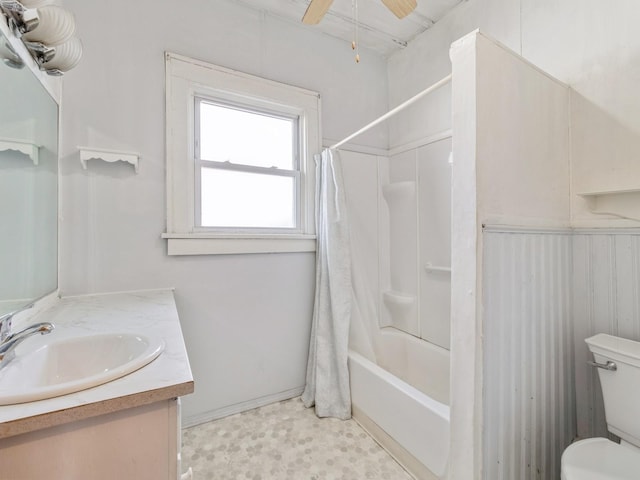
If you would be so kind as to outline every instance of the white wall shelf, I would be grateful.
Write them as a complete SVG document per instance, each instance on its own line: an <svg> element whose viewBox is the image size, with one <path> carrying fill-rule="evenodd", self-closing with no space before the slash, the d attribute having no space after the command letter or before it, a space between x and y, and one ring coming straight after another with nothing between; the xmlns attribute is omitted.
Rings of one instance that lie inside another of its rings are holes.
<svg viewBox="0 0 640 480"><path fill-rule="evenodd" d="M94 148L78 146L78 149L80 153L80 159L83 169L87 170L87 161L93 159L103 160L104 161L110 163L121 161L128 163L134 166L135 173L138 173L138 167L140 156L138 153Z"/></svg>
<svg viewBox="0 0 640 480"><path fill-rule="evenodd" d="M640 220L640 189L628 188L619 190L597 191L577 193L578 195L588 200L588 207L591 212L595 214L612 215L622 218L633 220Z"/></svg>
<svg viewBox="0 0 640 480"><path fill-rule="evenodd" d="M39 165L39 146L31 143L11 140L6 140L0 139L0 152L7 151L15 151L23 154L29 157L33 161L34 165Z"/></svg>
<svg viewBox="0 0 640 480"><path fill-rule="evenodd" d="M631 189L612 190L602 191L582 192L578 193L579 196L588 197L600 196L607 195L612 195L630 193L640 193L640 187Z"/></svg>

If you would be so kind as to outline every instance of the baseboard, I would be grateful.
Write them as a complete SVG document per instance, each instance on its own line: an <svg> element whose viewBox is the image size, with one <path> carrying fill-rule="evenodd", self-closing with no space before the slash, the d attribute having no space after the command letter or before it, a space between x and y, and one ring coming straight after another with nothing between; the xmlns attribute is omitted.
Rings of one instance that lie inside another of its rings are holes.
<svg viewBox="0 0 640 480"><path fill-rule="evenodd" d="M209 411L195 415L191 415L182 419L182 428L186 428L222 418L267 405L296 397L301 395L304 389L304 385L296 388L268 395L236 404Z"/></svg>

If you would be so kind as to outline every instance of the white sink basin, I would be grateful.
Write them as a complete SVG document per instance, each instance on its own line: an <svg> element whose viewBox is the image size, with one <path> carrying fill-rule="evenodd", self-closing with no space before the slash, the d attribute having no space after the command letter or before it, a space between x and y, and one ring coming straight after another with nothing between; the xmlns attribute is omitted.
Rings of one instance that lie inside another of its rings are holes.
<svg viewBox="0 0 640 480"><path fill-rule="evenodd" d="M0 405L8 405L46 399L75 392L100 385L124 376L146 365L155 359L164 350L164 340L154 339L142 335L109 333L55 340L29 353L22 355L18 353L14 359L0 370Z"/></svg>

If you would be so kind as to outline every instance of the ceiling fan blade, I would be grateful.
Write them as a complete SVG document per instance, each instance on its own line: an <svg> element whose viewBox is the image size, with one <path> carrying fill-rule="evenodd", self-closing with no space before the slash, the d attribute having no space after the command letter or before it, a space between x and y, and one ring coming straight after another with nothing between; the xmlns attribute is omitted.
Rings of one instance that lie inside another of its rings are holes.
<svg viewBox="0 0 640 480"><path fill-rule="evenodd" d="M311 0L302 19L303 24L312 25L318 24L330 7L333 1L334 0Z"/></svg>
<svg viewBox="0 0 640 480"><path fill-rule="evenodd" d="M385 6L395 14L400 20L412 12L417 6L417 0L382 0Z"/></svg>

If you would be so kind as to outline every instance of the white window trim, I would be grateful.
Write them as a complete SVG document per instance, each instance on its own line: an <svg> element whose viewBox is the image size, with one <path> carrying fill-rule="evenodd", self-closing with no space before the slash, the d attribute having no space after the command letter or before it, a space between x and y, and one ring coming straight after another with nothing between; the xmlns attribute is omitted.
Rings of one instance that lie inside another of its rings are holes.
<svg viewBox="0 0 640 480"><path fill-rule="evenodd" d="M321 151L322 144L320 128L320 98L318 93L247 74L168 52L165 54L166 78L166 141L167 231L161 236L168 240L168 255L235 254L248 253L315 252L315 168L312 155ZM195 226L195 167L193 161L194 100L196 96L211 97L236 102L285 109L299 116L301 149L300 168L301 179L300 184L301 232L276 234L272 233L226 233L204 232Z"/></svg>

